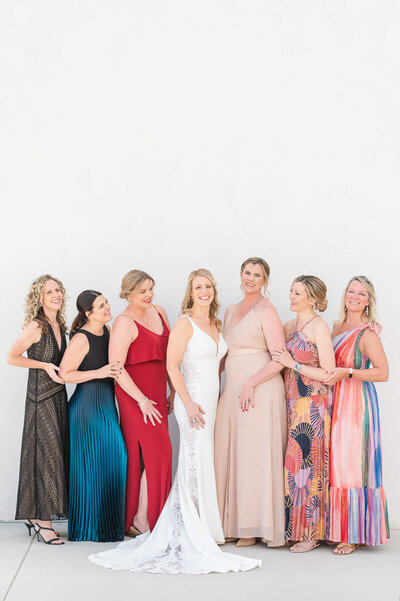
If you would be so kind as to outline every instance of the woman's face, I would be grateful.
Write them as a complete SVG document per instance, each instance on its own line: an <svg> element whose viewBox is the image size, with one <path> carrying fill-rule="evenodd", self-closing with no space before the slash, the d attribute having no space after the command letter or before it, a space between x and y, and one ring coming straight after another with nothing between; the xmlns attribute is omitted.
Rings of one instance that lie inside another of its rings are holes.
<svg viewBox="0 0 400 601"><path fill-rule="evenodd" d="M96 321L104 324L110 321L112 317L110 310L110 305L104 295L99 295L94 301L91 311L86 313L89 321Z"/></svg>
<svg viewBox="0 0 400 601"><path fill-rule="evenodd" d="M146 279L139 287L135 292L130 295L128 299L135 307L142 309L146 309L151 308L154 294L154 285L150 279Z"/></svg>
<svg viewBox="0 0 400 601"><path fill-rule="evenodd" d="M354 279L350 284L347 290L345 297L345 305L348 312L357 313L362 313L367 305L369 304L369 297L368 292L365 286L360 282Z"/></svg>
<svg viewBox="0 0 400 601"><path fill-rule="evenodd" d="M61 309L63 297L61 290L58 284L54 280L50 279L44 283L42 300L43 308L49 310L57 310Z"/></svg>
<svg viewBox="0 0 400 601"><path fill-rule="evenodd" d="M313 307L313 303L309 297L305 289L304 285L300 282L294 282L291 287L289 295L290 303L290 310L295 312L299 312L304 311Z"/></svg>
<svg viewBox="0 0 400 601"><path fill-rule="evenodd" d="M214 299L215 293L214 288L210 280L205 276L197 276L193 279L192 286L192 290L191 294L193 298L193 304L202 307L209 307Z"/></svg>
<svg viewBox="0 0 400 601"><path fill-rule="evenodd" d="M241 279L241 284L245 294L248 293L259 293L261 289L266 283L263 271L261 266L257 264L248 263L244 268L240 275Z"/></svg>

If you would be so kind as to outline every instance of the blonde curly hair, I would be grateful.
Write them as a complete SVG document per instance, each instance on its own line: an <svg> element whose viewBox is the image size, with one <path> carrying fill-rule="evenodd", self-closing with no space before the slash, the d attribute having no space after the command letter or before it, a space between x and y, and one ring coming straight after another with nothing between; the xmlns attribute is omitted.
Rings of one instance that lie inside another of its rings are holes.
<svg viewBox="0 0 400 601"><path fill-rule="evenodd" d="M58 285L62 294L62 301L60 309L57 312L57 321L59 322L61 331L66 332L67 328L65 314L65 307L66 291L61 281L49 274L39 276L32 283L25 300L25 318L23 326L24 328L33 320L38 322L43 334L48 332L48 323L43 308L43 292L45 284L48 280L54 280Z"/></svg>
<svg viewBox="0 0 400 601"><path fill-rule="evenodd" d="M220 307L218 299L215 279L209 270L201 268L191 272L189 276L185 295L181 307L181 313L184 314L191 315L193 304L192 292L193 280L198 276L206 277L212 285L214 290L214 297L209 309L209 315L210 323L215 324L219 332L222 328L222 323L220 319L218 319L217 314Z"/></svg>

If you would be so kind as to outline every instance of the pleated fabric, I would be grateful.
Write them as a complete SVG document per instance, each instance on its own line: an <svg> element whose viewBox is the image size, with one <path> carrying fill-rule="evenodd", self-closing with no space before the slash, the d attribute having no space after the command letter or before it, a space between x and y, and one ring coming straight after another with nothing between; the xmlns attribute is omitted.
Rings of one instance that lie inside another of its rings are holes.
<svg viewBox="0 0 400 601"><path fill-rule="evenodd" d="M336 384L334 391L334 406L332 418L331 446L330 487L331 518L330 539L336 542L376 545L385 544L390 535L389 530L387 504L382 481L382 454L378 397L373 383L354 379L345 378ZM359 369L367 369L370 365L369 359L361 354L359 347L360 338L367 328L379 333L378 325L372 323L363 327L342 333L333 339L337 366Z"/></svg>
<svg viewBox="0 0 400 601"><path fill-rule="evenodd" d="M106 542L121 541L124 537L124 522L127 457L125 444L119 425L115 403L113 383L102 381L93 382L89 381L78 385L69 403L70 443L71 448L68 539L74 541L87 541Z"/></svg>

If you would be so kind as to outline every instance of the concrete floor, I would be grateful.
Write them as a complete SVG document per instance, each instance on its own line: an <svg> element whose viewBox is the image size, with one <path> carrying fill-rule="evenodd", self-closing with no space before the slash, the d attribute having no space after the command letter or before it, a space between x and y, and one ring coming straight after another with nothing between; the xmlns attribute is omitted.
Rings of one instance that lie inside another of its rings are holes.
<svg viewBox="0 0 400 601"><path fill-rule="evenodd" d="M68 543L58 548L47 546L28 536L26 528L20 523L0 523L0 598L9 601L79 601L89 596L97 601L162 601L166 600L187 601L218 601L228 599L232 601L250 601L257 599L276 601L331 601L400 601L400 531L394 531L388 545L379 549L361 548L350 557L335 557L330 547L323 545L311 553L300 555L290 554L286 548L269 549L261 543L241 553L262 559L263 567L247 573L192 576L182 575L174 576L113 572L90 563L87 558L89 554L112 547L112 544L87 543ZM61 536L66 537L67 526L66 522L56 524ZM231 552L237 552L235 544L229 544L224 547Z"/></svg>

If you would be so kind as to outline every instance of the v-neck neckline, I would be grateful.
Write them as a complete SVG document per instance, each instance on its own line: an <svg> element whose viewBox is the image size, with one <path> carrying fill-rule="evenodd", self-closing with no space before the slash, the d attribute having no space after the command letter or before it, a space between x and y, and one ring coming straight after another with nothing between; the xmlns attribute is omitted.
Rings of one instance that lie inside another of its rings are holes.
<svg viewBox="0 0 400 601"><path fill-rule="evenodd" d="M57 348L59 353L61 353L62 347L62 336L61 327L60 330L60 344L59 346L58 341L53 328L49 321L48 324L51 330L51 332L53 336L56 343Z"/></svg>
<svg viewBox="0 0 400 601"><path fill-rule="evenodd" d="M244 316L241 320L234 325L232 323L232 319L236 309L236 306L232 313L229 323L229 324L231 328L235 328L246 319L247 316L251 314L254 310L254 307L251 308Z"/></svg>
<svg viewBox="0 0 400 601"><path fill-rule="evenodd" d="M216 342L214 338L199 326L197 325L193 319L189 316L187 316L194 325L210 339L214 342L215 345L217 350L216 355L218 355L220 339L220 333L218 333L218 343Z"/></svg>
<svg viewBox="0 0 400 601"><path fill-rule="evenodd" d="M161 336L164 334L165 330L165 323L163 319L162 318L160 313L157 314L159 315L162 325L162 332L159 334L155 332L141 323L141 322L135 319L134 318L135 323L136 323L148 331L155 335L160 337Z"/></svg>

